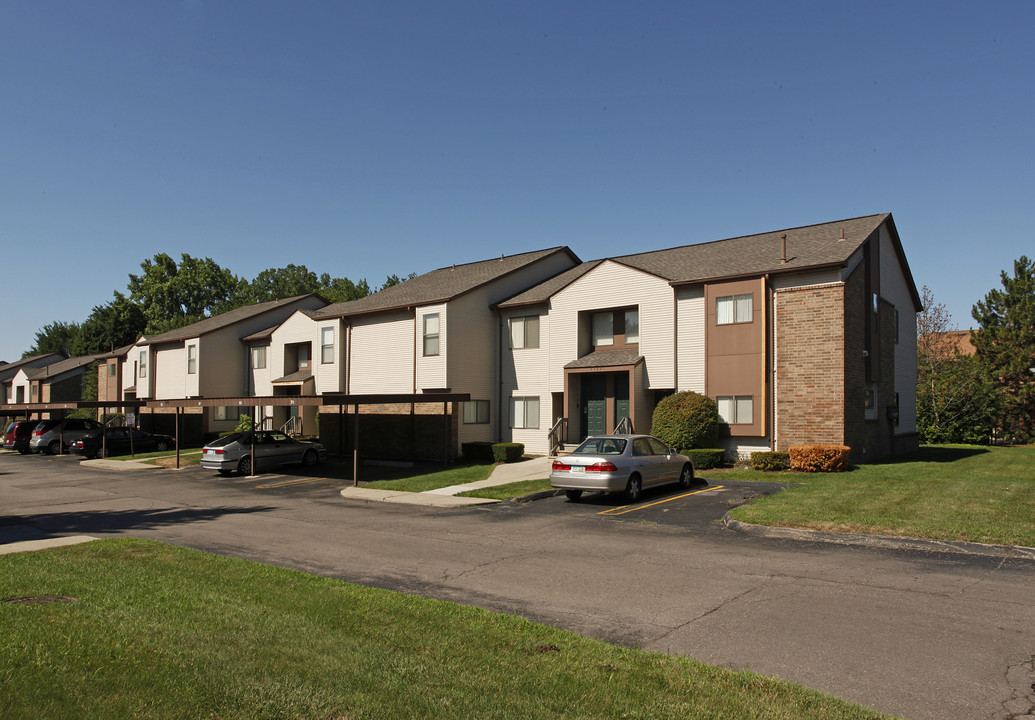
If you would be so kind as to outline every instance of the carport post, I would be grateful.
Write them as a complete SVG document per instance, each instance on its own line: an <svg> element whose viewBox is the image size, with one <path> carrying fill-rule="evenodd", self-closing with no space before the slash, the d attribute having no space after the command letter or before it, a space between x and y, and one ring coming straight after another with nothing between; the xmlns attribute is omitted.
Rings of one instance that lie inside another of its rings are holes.
<svg viewBox="0 0 1035 720"><path fill-rule="evenodd" d="M443 415L445 423L445 431L444 456L443 460L446 465L450 464L449 459L452 419L449 413L449 405L447 402L443 402Z"/></svg>
<svg viewBox="0 0 1035 720"><path fill-rule="evenodd" d="M339 405L338 424L339 463L343 462L344 445L344 428L345 418L343 414L344 409L343 405Z"/></svg>
<svg viewBox="0 0 1035 720"><path fill-rule="evenodd" d="M358 453L359 431L359 406L357 402L354 406L355 417L354 422L354 437L353 460L353 486L358 488Z"/></svg>
<svg viewBox="0 0 1035 720"><path fill-rule="evenodd" d="M180 407L178 404L175 409L175 427L176 449L176 468L180 469Z"/></svg>

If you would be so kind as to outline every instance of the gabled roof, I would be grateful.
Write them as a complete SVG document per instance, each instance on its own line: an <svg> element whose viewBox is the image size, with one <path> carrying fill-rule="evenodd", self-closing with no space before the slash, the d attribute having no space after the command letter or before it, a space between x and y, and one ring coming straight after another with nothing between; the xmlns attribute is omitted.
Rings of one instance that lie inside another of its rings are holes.
<svg viewBox="0 0 1035 720"><path fill-rule="evenodd" d="M625 367L635 365L642 361L643 357L634 349L598 349L565 365L563 369L596 369L612 367Z"/></svg>
<svg viewBox="0 0 1035 720"><path fill-rule="evenodd" d="M0 366L0 378L5 380L14 376L20 368L33 366L34 364L44 360L50 359L51 362L57 362L63 359L63 355L56 353L45 353L26 357L10 363Z"/></svg>
<svg viewBox="0 0 1035 720"><path fill-rule="evenodd" d="M615 257L608 260L660 277L673 285L694 283L732 278L841 266L886 222L915 298L916 294L890 213L879 214L666 249ZM596 260L584 263L511 298L499 304L503 308L543 303L605 260ZM782 243L786 235L786 262L782 262Z"/></svg>
<svg viewBox="0 0 1035 720"><path fill-rule="evenodd" d="M317 319L351 316L450 301L550 256L557 254L567 254L575 263L580 259L566 246L548 249L437 269L360 299L329 305L315 312Z"/></svg>
<svg viewBox="0 0 1035 720"><path fill-rule="evenodd" d="M142 337L137 345L149 345L186 340L219 330L252 318L271 310L297 301L309 297L316 297L322 299L317 293L306 294L269 301L241 307L226 312L158 335Z"/></svg>
<svg viewBox="0 0 1035 720"><path fill-rule="evenodd" d="M29 380L44 380L48 378L52 378L73 370L83 367L103 357L103 355L98 354L70 358L54 363L40 367L28 369L24 371L26 376Z"/></svg>
<svg viewBox="0 0 1035 720"><path fill-rule="evenodd" d="M105 359L116 358L125 356L134 347L135 343L134 343L116 349L111 352L102 355L101 357Z"/></svg>

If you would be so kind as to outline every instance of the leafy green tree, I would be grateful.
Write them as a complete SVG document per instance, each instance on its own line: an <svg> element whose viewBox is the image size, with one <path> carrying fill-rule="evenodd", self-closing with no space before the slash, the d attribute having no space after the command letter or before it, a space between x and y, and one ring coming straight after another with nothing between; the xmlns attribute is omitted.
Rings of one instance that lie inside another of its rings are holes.
<svg viewBox="0 0 1035 720"><path fill-rule="evenodd" d="M321 283L315 272L310 271L305 265L290 264L282 268L271 268L263 271L253 279L249 285L249 303L255 303L318 292Z"/></svg>
<svg viewBox="0 0 1035 720"><path fill-rule="evenodd" d="M23 357L49 353L58 353L66 357L72 357L78 345L78 338L80 331L80 324L54 321L36 332L34 345L24 353Z"/></svg>
<svg viewBox="0 0 1035 720"><path fill-rule="evenodd" d="M717 403L710 398L694 392L686 391L673 394L661 400L655 409L652 420L652 434L665 443L681 452L701 448L715 448L719 440L719 424Z"/></svg>
<svg viewBox="0 0 1035 720"><path fill-rule="evenodd" d="M321 274L318 292L331 303L350 301L364 297L370 294L370 288L365 278L356 284L347 278L331 278L329 274Z"/></svg>
<svg viewBox="0 0 1035 720"><path fill-rule="evenodd" d="M414 272L412 272L408 275L401 278L398 275L394 274L387 276L385 283L377 290L380 291L401 283L407 280L415 278L418 275Z"/></svg>
<svg viewBox="0 0 1035 720"><path fill-rule="evenodd" d="M150 333L164 332L234 308L240 305L239 279L230 271L221 267L209 258L199 259L183 253L179 264L165 253L160 253L141 263L142 275L129 274L130 299L141 306L147 321L145 332Z"/></svg>
<svg viewBox="0 0 1035 720"><path fill-rule="evenodd" d="M89 317L82 323L74 348L74 355L82 355L106 353L118 348L135 342L144 332L147 323L143 309L120 292L115 292L113 300L107 304L95 306Z"/></svg>
<svg viewBox="0 0 1035 720"><path fill-rule="evenodd" d="M978 353L1002 388L1002 426L1006 437L1025 442L1035 441L1035 262L1022 255L1014 264L1014 275L1010 277L1005 270L1001 272L1002 289L993 289L973 307L972 314L981 327L973 335L973 341Z"/></svg>

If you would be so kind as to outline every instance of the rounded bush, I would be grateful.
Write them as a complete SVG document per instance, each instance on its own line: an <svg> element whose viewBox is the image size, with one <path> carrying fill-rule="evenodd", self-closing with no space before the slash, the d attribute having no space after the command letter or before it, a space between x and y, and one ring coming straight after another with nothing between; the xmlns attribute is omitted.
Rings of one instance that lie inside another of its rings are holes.
<svg viewBox="0 0 1035 720"><path fill-rule="evenodd" d="M653 414L652 425L652 434L665 443L683 453L694 448L715 448L719 443L719 426L717 405L712 399L694 392L685 391L668 396L659 402Z"/></svg>

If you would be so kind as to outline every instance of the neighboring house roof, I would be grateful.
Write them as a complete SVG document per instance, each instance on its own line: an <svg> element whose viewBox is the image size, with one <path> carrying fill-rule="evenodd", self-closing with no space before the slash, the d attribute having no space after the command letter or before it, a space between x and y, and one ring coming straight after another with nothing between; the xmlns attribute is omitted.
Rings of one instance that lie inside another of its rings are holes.
<svg viewBox="0 0 1035 720"><path fill-rule="evenodd" d="M52 362L57 362L63 359L63 356L57 353L46 353L22 358L19 360L0 366L0 380L6 380L11 378L16 375L19 369L26 367L39 366L40 362L48 359Z"/></svg>
<svg viewBox="0 0 1035 720"><path fill-rule="evenodd" d="M569 248L563 246L548 249L437 269L360 299L333 304L316 311L316 318L342 317L411 307L449 301L470 292L554 254L567 254L576 264L580 260Z"/></svg>
<svg viewBox="0 0 1035 720"><path fill-rule="evenodd" d="M241 338L241 342L248 342L264 340L268 342L271 338L274 331L279 328L279 325L274 325L247 336Z"/></svg>
<svg viewBox="0 0 1035 720"><path fill-rule="evenodd" d="M86 366L104 356L97 354L70 358L44 366L25 370L26 377L30 380L44 380L56 377L68 372Z"/></svg>
<svg viewBox="0 0 1035 720"><path fill-rule="evenodd" d="M856 250L886 222L917 307L920 307L919 297L905 261L890 212L874 215L666 249L608 258L613 261L662 278L675 285L844 265ZM499 305L505 307L542 303L603 261L595 260L581 265L513 297ZM786 235L786 258L783 257L783 239Z"/></svg>
<svg viewBox="0 0 1035 720"><path fill-rule="evenodd" d="M306 369L304 370L300 370L272 381L273 384L288 383L303 382L314 377L311 370Z"/></svg>
<svg viewBox="0 0 1035 720"><path fill-rule="evenodd" d="M113 358L122 357L126 356L130 350L134 347L135 344L130 344L125 346L118 348L109 353L107 353L101 356L102 358L107 359Z"/></svg>
<svg viewBox="0 0 1035 720"><path fill-rule="evenodd" d="M635 365L644 359L635 349L606 349L604 350L597 350L565 365L564 369L623 367Z"/></svg>
<svg viewBox="0 0 1035 720"><path fill-rule="evenodd" d="M136 345L148 345L179 341L193 338L225 328L234 324L251 318L278 307L309 297L321 297L315 293L311 293L244 306L158 335L142 337Z"/></svg>

